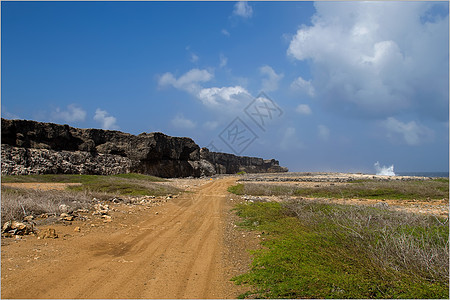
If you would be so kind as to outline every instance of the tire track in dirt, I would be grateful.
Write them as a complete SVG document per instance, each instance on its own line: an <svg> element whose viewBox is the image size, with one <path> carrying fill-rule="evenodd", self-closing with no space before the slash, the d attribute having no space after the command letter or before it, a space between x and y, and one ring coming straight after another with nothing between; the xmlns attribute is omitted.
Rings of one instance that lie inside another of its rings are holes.
<svg viewBox="0 0 450 300"><path fill-rule="evenodd" d="M26 268L28 265L14 273L9 272L8 278L2 280L2 298L216 298L237 297L233 292L233 287L224 271L227 263L224 259L224 228L227 193L227 187L235 182L235 178L227 178L213 181L200 187L193 193L186 193L182 196L167 203L158 210L159 214L155 216L153 211L142 221L136 224L127 224L128 220L119 220L127 227L113 231L109 230L109 235L93 234L71 239L72 247L67 247L64 253L57 253L45 266L37 264Z"/></svg>

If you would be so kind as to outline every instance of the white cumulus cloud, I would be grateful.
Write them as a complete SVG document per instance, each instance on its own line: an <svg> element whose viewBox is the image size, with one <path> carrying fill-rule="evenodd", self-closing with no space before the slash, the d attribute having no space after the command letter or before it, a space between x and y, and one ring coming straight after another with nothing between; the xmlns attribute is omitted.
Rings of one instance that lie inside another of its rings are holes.
<svg viewBox="0 0 450 300"><path fill-rule="evenodd" d="M234 86L216 87L211 87L205 88L200 84L209 81L213 78L213 74L206 70L192 69L178 78L176 78L173 74L168 72L160 76L158 83L160 88L170 86L180 90L186 91L198 99L203 104L209 108L220 109L224 112L234 112L235 109L247 102L251 99L251 95L246 89L239 85Z"/></svg>
<svg viewBox="0 0 450 300"><path fill-rule="evenodd" d="M265 76L267 78L262 79L262 90L268 92L277 90L278 88L279 83L284 76L284 74L278 74L274 71L272 67L266 65L261 67L260 68L259 70L261 75Z"/></svg>
<svg viewBox="0 0 450 300"><path fill-rule="evenodd" d="M240 86L235 86L231 87L217 87L205 88L201 90L197 95L201 102L207 106L217 108L232 108L241 103L249 99L250 95L246 89Z"/></svg>
<svg viewBox="0 0 450 300"><path fill-rule="evenodd" d="M298 78L294 80L291 84L291 89L295 91L299 91L308 95L313 98L315 94L315 90L311 82L311 80L307 81L302 78L303 77L298 77Z"/></svg>
<svg viewBox="0 0 450 300"><path fill-rule="evenodd" d="M297 106L296 111L297 112L300 114L304 115L308 115L312 114L312 111L309 105L305 104L301 104Z"/></svg>
<svg viewBox="0 0 450 300"><path fill-rule="evenodd" d="M100 125L102 129L111 130L118 130L119 126L116 124L117 120L116 118L112 116L106 111L99 108L97 108L95 113L94 120L101 124Z"/></svg>
<svg viewBox="0 0 450 300"><path fill-rule="evenodd" d="M312 78L310 85L314 87L316 98L329 108L341 113L352 114L358 117L362 115L385 118L395 113L416 111L435 119L444 120L448 118L448 64L449 60L448 33L448 11L445 16L433 15L433 7L441 4L422 2L392 2L388 1L374 2L351 1L353 2L315 2L316 14L311 18L312 26L301 26L291 40L287 52L289 56L301 61L310 61ZM296 80L303 88L308 87L307 82Z"/></svg>
<svg viewBox="0 0 450 300"><path fill-rule="evenodd" d="M253 10L251 6L245 1L240 1L235 4L233 14L237 16L239 16L243 18L251 18L253 13Z"/></svg>
<svg viewBox="0 0 450 300"><path fill-rule="evenodd" d="M61 110L58 106L52 114L52 118L56 120L61 120L65 122L81 122L85 120L86 116L86 111L74 104L69 104L66 110Z"/></svg>
<svg viewBox="0 0 450 300"><path fill-rule="evenodd" d="M194 68L182 75L177 79L172 73L168 72L160 76L158 83L159 87L164 87L171 86L177 89L183 90L191 93L195 93L202 88L199 85L200 82L207 82L213 78L213 74L206 70L202 70Z"/></svg>
<svg viewBox="0 0 450 300"><path fill-rule="evenodd" d="M408 145L414 146L419 145L434 139L434 131L423 125L419 124L414 121L411 121L407 123L400 121L393 117L389 117L380 124L385 128L387 137L395 143L402 142Z"/></svg>

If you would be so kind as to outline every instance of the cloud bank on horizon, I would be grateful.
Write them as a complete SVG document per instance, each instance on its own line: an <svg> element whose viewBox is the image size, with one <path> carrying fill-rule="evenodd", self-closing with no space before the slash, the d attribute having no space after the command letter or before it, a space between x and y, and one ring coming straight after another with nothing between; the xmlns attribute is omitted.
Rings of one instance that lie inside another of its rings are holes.
<svg viewBox="0 0 450 300"><path fill-rule="evenodd" d="M121 130L133 133L160 131L173 135L190 136L201 146L215 145L219 151L234 152L226 143L219 144L219 138L237 116L257 137L241 155L275 158L292 170L356 171L371 172L375 161L391 165L402 171L448 171L449 37L448 2L356 2L297 2L151 3L2 3L2 76L2 118L23 118L66 123L75 126ZM251 115L248 109L260 92L265 92ZM38 8L43 12L40 18L30 13L31 8ZM267 121L263 126L256 124L258 118ZM283 113L275 117L275 107ZM29 45L33 45L35 52L31 54Z"/></svg>

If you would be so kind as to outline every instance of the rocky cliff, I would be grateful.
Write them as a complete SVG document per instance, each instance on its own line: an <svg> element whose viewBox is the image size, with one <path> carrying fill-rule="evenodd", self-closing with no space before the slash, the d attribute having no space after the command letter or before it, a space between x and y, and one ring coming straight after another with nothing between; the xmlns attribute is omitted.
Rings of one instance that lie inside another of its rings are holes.
<svg viewBox="0 0 450 300"><path fill-rule="evenodd" d="M288 168L280 167L277 160L264 160L260 158L235 156L231 154L210 152L205 148L201 149L191 138L171 137L161 133L145 133L134 135L117 131L94 129L81 129L63 125L23 120L9 120L1 118L1 136L2 174L49 174L54 173L77 174L113 174L133 172L164 177L182 177L221 174L233 174L240 171L251 173L262 172L286 172Z"/></svg>

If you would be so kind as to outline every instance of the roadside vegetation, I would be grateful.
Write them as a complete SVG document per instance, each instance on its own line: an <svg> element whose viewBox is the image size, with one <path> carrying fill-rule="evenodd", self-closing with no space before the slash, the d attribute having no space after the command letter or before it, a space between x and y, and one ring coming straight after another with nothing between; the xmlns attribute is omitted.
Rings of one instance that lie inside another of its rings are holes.
<svg viewBox="0 0 450 300"><path fill-rule="evenodd" d="M147 175L131 173L129 174L122 174L106 176L100 175L76 175L68 174L32 175L10 176L2 176L2 182L8 183L19 182L28 182L51 183L55 182L62 183L81 183L81 186L69 186L67 190L95 193L104 193L113 195L126 195L135 196L152 195L156 196L165 195L171 193L176 193L180 191L170 186L158 184L158 182L162 182L167 181L161 178Z"/></svg>
<svg viewBox="0 0 450 300"><path fill-rule="evenodd" d="M253 183L238 184L229 188L230 192L240 195L253 195L257 196L282 195L301 196L315 198L355 198L378 199L395 199L414 200L441 199L449 197L449 182L448 178L438 178L440 179L426 180L396 181L386 181L364 180L355 181L344 184L321 184L315 187L302 188L293 186L271 184Z"/></svg>
<svg viewBox="0 0 450 300"><path fill-rule="evenodd" d="M1 178L3 183L25 182L32 183L82 183L78 186L69 186L63 191L42 191L16 188L4 187L1 188L1 213L2 223L11 220L19 220L28 215L36 215L44 213L56 214L60 214L60 206L63 204L68 205L75 209L86 208L90 205L90 202L93 197L104 200L122 196L143 196L147 195L160 196L179 193L181 190L171 186L162 184L166 180L152 176L131 173L107 176L97 175L66 175L62 174L54 175L35 175L13 176L2 176Z"/></svg>
<svg viewBox="0 0 450 300"><path fill-rule="evenodd" d="M1 190L1 221L2 225L8 221L17 220L19 221L30 215L37 216L45 213L58 215L63 212L62 207L70 207L74 210L88 208L92 202L92 196L85 192L63 191L45 191L26 189L21 189L2 187Z"/></svg>
<svg viewBox="0 0 450 300"><path fill-rule="evenodd" d="M249 291L240 298L429 298L449 298L449 228L446 220L433 217L397 212L382 208L334 204L322 201L302 200L293 200L282 203L268 202L245 203L237 205L236 212L242 219L241 226L249 230L255 230L261 234L263 249L252 252L254 258L249 272L238 276L233 279L236 283L248 286Z"/></svg>
<svg viewBox="0 0 450 300"><path fill-rule="evenodd" d="M146 181L153 182L162 182L166 181L165 179L153 176L141 174L133 173L129 173L125 174L120 174L107 176L101 175L89 175L67 174L54 174L32 175L19 175L15 176L11 175L2 175L1 178L2 182L6 183L11 182L47 182L70 183L89 183L97 181L104 180L107 178L113 178L133 179Z"/></svg>

